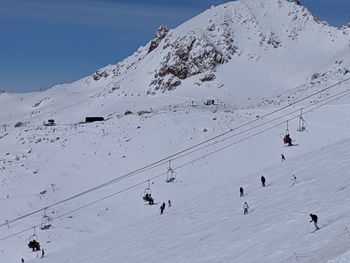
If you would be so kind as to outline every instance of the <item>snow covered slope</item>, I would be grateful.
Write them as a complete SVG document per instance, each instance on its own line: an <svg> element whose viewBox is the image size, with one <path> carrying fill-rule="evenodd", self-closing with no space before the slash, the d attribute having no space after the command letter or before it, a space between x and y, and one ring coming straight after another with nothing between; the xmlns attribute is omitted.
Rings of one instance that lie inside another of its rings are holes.
<svg viewBox="0 0 350 263"><path fill-rule="evenodd" d="M295 262L297 253L299 262L325 262L350 249L349 241L345 231L348 221L350 199L347 194L349 162L350 107L349 92L350 63L349 28L337 29L317 20L296 1L278 0L243 0L214 7L172 30L161 27L154 40L117 65L110 65L85 78L69 84L59 85L43 92L24 94L0 93L0 203L2 210L0 224L60 201L135 170L169 155L228 131L227 136L216 138L199 150L179 158L172 158L171 165L177 173L177 183L165 183L167 163L86 194L14 222L0 228L0 262L18 262L22 257L35 263L36 253L31 253L26 244L33 232L32 226L40 223L44 214L55 219L49 231L36 228L36 235L48 257L40 262L102 262ZM298 119L289 120L288 127L297 147L284 147L281 141L287 120L298 115L301 108L306 112L307 130L301 133L297 132ZM149 178L156 206L146 206L141 198ZM312 227L308 222L310 212L318 213L323 229L310 235ZM174 205L159 216L159 204L169 199ZM104 116L105 122L84 123L86 116ZM241 214L244 201L249 203L252 212L245 217ZM268 188L260 188L260 174L267 176ZM241 185L246 189L247 196L239 199L237 191ZM297 175L299 183L291 188L291 174ZM295 102L325 88L330 88L300 102ZM57 126L43 126L48 119L54 119ZM215 105L204 105L204 100L215 98ZM281 164L280 153L285 153L287 161ZM280 111L276 110L293 102L297 103ZM341 100L331 101L337 93L342 96ZM236 130L230 130L249 122L250 124Z"/></svg>
<svg viewBox="0 0 350 263"><path fill-rule="evenodd" d="M349 155L350 140L348 139L325 148L291 159L284 163L268 167L248 175L239 175L227 177L220 177L220 183L211 187L210 191L198 189L195 193L185 193L192 197L183 202L178 200L162 216L158 215L157 207L152 209L154 214L145 218L140 218L126 226L116 227L114 231L51 254L45 259L32 262L73 262L77 263L90 262L253 262L297 262L294 253L300 254L300 262L325 262L350 249L350 234L345 232L345 227L349 222L349 199L348 191L350 184L348 179L350 166ZM313 233L313 225L308 223L308 214L311 212L317 213L320 218L321 231ZM251 212L247 215L242 214L242 204L245 200L249 203ZM261 173L267 177L267 188L262 188L259 181ZM242 198L238 197L238 188L241 184L246 190L246 196ZM197 168L201 173L212 166L212 162ZM291 174L297 174L298 182L293 186L290 180ZM195 177L196 173L186 173L182 183L190 181L185 177ZM182 185L174 185L172 189L166 190L181 192Z"/></svg>

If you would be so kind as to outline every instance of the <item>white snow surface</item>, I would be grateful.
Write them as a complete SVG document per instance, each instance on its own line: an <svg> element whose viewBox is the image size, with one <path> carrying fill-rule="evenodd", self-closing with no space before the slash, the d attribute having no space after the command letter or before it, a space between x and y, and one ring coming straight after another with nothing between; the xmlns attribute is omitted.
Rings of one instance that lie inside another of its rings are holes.
<svg viewBox="0 0 350 263"><path fill-rule="evenodd" d="M69 84L59 85L42 92L22 94L0 93L0 187L1 223L24 215L123 175L248 122L252 123L215 140L215 144L171 162L173 168L190 163L177 171L176 183L165 183L166 174L151 180L152 195L157 204L153 206L146 205L141 197L147 185L144 181L167 171L167 163L46 210L46 215L56 219L49 230L36 229L37 238L46 252L45 258L39 259L41 253L32 252L26 247L33 230L17 233L41 223L43 211L0 228L0 262L46 262L54 263L177 262L269 262L350 262L350 235L348 231L350 214L349 178L350 164L350 104L349 95L309 112L313 103L320 103L340 92L349 92L350 62L350 28L337 29L315 19L306 8L286 0L241 0L214 7L170 31L154 50L148 54L150 42L124 61L100 69L95 74ZM298 116L299 108L304 108L307 129L303 132L297 132L298 119L290 120L288 128L297 147L284 147L281 138L288 118ZM188 75L183 79L168 74L156 85L151 81L160 80L158 72L169 65L186 68ZM274 111L343 80L343 83L278 112ZM320 230L315 232L309 217L310 212L319 215ZM104 116L105 122L83 123L86 116ZM160 216L159 205L171 199L173 205ZM180 80L181 84L165 90L163 84L169 79L173 82ZM74 212L70 211L119 192L118 194ZM176 55L189 49L186 65ZM222 63L211 65L213 54L224 59ZM243 204L246 200L250 207L249 215L243 215ZM212 81L200 81L207 73L216 75ZM267 185L264 189L260 183L260 175L267 177ZM54 119L57 126L43 126L48 119ZM216 105L206 106L203 101L214 98ZM239 198L239 186L244 186L246 196ZM298 179L294 186L291 180L293 173ZM281 163L281 152L288 159ZM269 113L269 117L258 119ZM293 111L288 117L282 116Z"/></svg>

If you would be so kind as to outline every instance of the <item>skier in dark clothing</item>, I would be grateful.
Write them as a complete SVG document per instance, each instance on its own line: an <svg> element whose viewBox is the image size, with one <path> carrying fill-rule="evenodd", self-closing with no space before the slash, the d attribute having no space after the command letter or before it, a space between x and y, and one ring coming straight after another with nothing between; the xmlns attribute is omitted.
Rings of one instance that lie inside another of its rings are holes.
<svg viewBox="0 0 350 263"><path fill-rule="evenodd" d="M21 257L21 262L24 263L24 259L22 258Z"/></svg>
<svg viewBox="0 0 350 263"><path fill-rule="evenodd" d="M266 180L264 176L261 176L261 179L262 187L265 187L265 184Z"/></svg>
<svg viewBox="0 0 350 263"><path fill-rule="evenodd" d="M311 222L309 223L314 222L315 230L319 230L320 229L318 225L317 226L318 219L317 215L314 214L310 214L311 219L312 220L308 222Z"/></svg>
<svg viewBox="0 0 350 263"><path fill-rule="evenodd" d="M163 214L165 207L166 206L164 202L163 202L161 206L160 207L160 214Z"/></svg>
<svg viewBox="0 0 350 263"><path fill-rule="evenodd" d="M297 179L295 175L293 173L292 177L291 182L292 180L292 186L296 184L297 183Z"/></svg>
<svg viewBox="0 0 350 263"><path fill-rule="evenodd" d="M244 196L244 191L243 187L240 187L240 197Z"/></svg>
<svg viewBox="0 0 350 263"><path fill-rule="evenodd" d="M171 200L168 200L168 207L170 208L172 205Z"/></svg>
<svg viewBox="0 0 350 263"><path fill-rule="evenodd" d="M282 154L281 155L282 162L286 160L285 156Z"/></svg>

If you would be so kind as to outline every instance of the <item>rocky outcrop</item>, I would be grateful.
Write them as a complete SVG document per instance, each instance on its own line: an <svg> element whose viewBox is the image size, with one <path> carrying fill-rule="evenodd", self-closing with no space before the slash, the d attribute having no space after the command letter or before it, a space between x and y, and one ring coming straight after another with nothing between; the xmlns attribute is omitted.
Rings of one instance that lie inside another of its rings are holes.
<svg viewBox="0 0 350 263"><path fill-rule="evenodd" d="M235 53L237 49L233 44L233 38L226 32L222 33L222 38L220 42L213 44L209 37L199 36L192 32L184 36L177 38L173 43L167 43L165 49L169 51L160 64L159 70L155 73L154 78L151 83L155 90L159 90L164 91L171 90L180 85L181 81L198 74L213 70L219 65L228 62ZM215 26L211 25L207 31L214 30Z"/></svg>
<svg viewBox="0 0 350 263"><path fill-rule="evenodd" d="M167 35L169 31L169 29L165 26L160 26L157 31L154 39L151 41L150 46L148 52L149 53L151 52L158 47L161 42Z"/></svg>
<svg viewBox="0 0 350 263"><path fill-rule="evenodd" d="M108 77L108 74L106 70L100 70L96 71L93 75L93 79L96 81L101 80L99 79L104 78Z"/></svg>

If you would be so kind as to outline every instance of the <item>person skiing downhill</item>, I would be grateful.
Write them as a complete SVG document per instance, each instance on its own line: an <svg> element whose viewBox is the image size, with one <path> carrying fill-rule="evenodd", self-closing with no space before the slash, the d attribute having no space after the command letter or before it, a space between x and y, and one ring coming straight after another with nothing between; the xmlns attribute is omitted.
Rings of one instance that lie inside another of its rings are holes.
<svg viewBox="0 0 350 263"><path fill-rule="evenodd" d="M281 155L282 162L286 160L285 156L282 154Z"/></svg>
<svg viewBox="0 0 350 263"><path fill-rule="evenodd" d="M243 187L240 187L240 197L244 196L244 191Z"/></svg>
<svg viewBox="0 0 350 263"><path fill-rule="evenodd" d="M295 175L293 173L292 177L291 182L292 180L292 185L295 185L297 183L297 179Z"/></svg>
<svg viewBox="0 0 350 263"><path fill-rule="evenodd" d="M319 230L320 229L318 225L317 224L318 220L318 216L314 214L310 214L311 219L312 220L308 222L311 222L309 223L314 222L315 230Z"/></svg>
<svg viewBox="0 0 350 263"><path fill-rule="evenodd" d="M168 207L170 208L172 205L171 200L168 200Z"/></svg>
<svg viewBox="0 0 350 263"><path fill-rule="evenodd" d="M244 215L248 214L248 212L249 206L247 202L245 202L243 206L244 210Z"/></svg>
<svg viewBox="0 0 350 263"><path fill-rule="evenodd" d="M166 206L164 202L163 202L161 206L160 207L160 214L162 215L164 211L165 207Z"/></svg>
<svg viewBox="0 0 350 263"><path fill-rule="evenodd" d="M262 187L265 187L266 180L264 176L261 176L261 179Z"/></svg>

